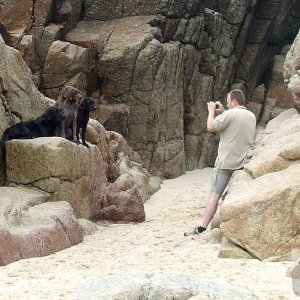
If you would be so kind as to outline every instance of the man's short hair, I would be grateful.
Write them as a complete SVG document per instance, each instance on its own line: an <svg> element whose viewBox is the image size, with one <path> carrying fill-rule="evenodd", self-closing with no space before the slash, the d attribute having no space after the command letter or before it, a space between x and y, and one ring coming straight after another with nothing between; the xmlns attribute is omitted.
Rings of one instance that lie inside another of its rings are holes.
<svg viewBox="0 0 300 300"><path fill-rule="evenodd" d="M245 95L244 94L242 90L236 89L231 91L230 90L229 95L231 100L235 99L239 105L245 105L246 103Z"/></svg>

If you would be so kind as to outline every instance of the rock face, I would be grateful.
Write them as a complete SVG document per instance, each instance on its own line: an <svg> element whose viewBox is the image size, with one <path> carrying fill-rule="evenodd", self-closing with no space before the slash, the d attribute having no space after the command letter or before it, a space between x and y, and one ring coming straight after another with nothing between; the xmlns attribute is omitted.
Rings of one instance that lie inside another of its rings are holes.
<svg viewBox="0 0 300 300"><path fill-rule="evenodd" d="M298 208L300 204L300 182L296 179L300 169L300 148L299 139L300 119L298 113L292 109L274 119L265 130L265 138L255 150L249 163L245 165L244 170L238 171L234 177L229 193L221 208L221 229L227 239L261 260L290 260L290 250L300 247L299 222L300 217Z"/></svg>
<svg viewBox="0 0 300 300"><path fill-rule="evenodd" d="M17 50L16 50L7 46L0 35L0 50L1 58L0 67L0 131L1 137L4 130L8 127L13 125L21 120L25 121L42 114L48 105L48 101L44 97L33 84L32 79L32 75L28 67ZM4 185L4 162L3 153L0 153L0 185Z"/></svg>
<svg viewBox="0 0 300 300"><path fill-rule="evenodd" d="M125 137L131 147L139 153L147 169L153 173L168 178L177 176L188 170L212 165L216 156L216 137L206 134L207 101L225 101L226 94L230 88L238 86L245 91L249 100L256 87L261 84L269 88L262 103L249 103L249 108L265 123L293 104L279 75L285 53L279 56L283 45L290 43L296 35L300 22L300 8L296 1L196 1L134 0L114 1L100 0L88 1L76 0L50 1L12 0L4 4L0 15L4 25L16 40L16 45L34 73L35 84L49 96L55 98L64 84L72 84L96 98L103 108L94 117L103 123L106 129L119 132ZM269 81L269 76L265 76L267 70L273 68L274 80Z"/></svg>
<svg viewBox="0 0 300 300"><path fill-rule="evenodd" d="M55 202L44 203L48 197L44 193L32 189L16 187L1 187L0 220L1 243L0 244L0 265L4 265L22 258L27 258L48 255L79 243L84 239L70 204L63 202Z"/></svg>

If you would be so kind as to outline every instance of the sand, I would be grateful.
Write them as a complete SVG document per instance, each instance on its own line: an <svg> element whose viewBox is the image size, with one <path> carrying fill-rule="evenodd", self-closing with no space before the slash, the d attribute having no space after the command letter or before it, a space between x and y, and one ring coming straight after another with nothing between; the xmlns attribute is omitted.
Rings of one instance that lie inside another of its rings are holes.
<svg viewBox="0 0 300 300"><path fill-rule="evenodd" d="M187 237L183 236L184 231L192 229L197 223L205 205L208 193L211 168L189 172L178 178L164 181L160 190L156 193L145 203L146 221L140 224L118 224L98 225L98 231L92 235L86 236L83 243L49 256L22 260L0 268L0 299L28 299L32 300L65 299L79 285L96 278L101 278L109 275L132 271L155 272L179 272L195 278L218 279L247 288L253 292L261 299L299 299L293 293L291 278L286 276L286 271L291 262L263 262L253 259L230 259L218 258L219 244L201 244L200 238Z"/></svg>

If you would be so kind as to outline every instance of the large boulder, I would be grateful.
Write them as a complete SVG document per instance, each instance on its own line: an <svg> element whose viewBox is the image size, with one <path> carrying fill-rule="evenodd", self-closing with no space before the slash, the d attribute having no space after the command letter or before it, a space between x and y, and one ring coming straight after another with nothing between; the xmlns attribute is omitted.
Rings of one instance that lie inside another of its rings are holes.
<svg viewBox="0 0 300 300"><path fill-rule="evenodd" d="M249 182L246 189L244 184L234 188L226 198L226 201L222 207L221 212L221 229L226 237L234 243L241 247L254 256L262 260L290 260L290 251L294 248L300 247L299 222L300 215L297 209L300 204L300 183L295 179L300 170L300 164L296 164L281 171L267 174Z"/></svg>
<svg viewBox="0 0 300 300"><path fill-rule="evenodd" d="M300 247L299 222L300 217L298 208L300 204L300 181L295 179L300 170L300 138L299 134L300 124L299 114L291 109L273 120L261 141L253 152L250 162L245 165L244 170L238 171L234 177L225 201L221 207L221 229L227 239L261 260L290 260L290 250Z"/></svg>
<svg viewBox="0 0 300 300"><path fill-rule="evenodd" d="M70 247L81 242L83 237L72 208L67 202L51 202L45 203L49 198L46 194L40 191L28 188L16 187L1 187L0 218L0 230L1 234L0 253L0 265L4 265L22 258L27 258L48 255L60 250Z"/></svg>
<svg viewBox="0 0 300 300"><path fill-rule="evenodd" d="M28 211L24 212L19 224L18 224L11 228L12 235L16 237L19 247L18 247L22 257L23 258L42 256L48 255L72 246L77 244L83 241L83 235L72 208L69 203L62 201L60 202L51 202L45 203L29 208Z"/></svg>
<svg viewBox="0 0 300 300"><path fill-rule="evenodd" d="M116 133L110 132L110 136L116 138L108 140L109 146L102 151L96 146L90 144L89 149L81 145L77 145L65 139L57 137L28 140L13 140L6 143L7 185L24 185L41 190L49 197L48 201L65 201L69 202L78 218L93 219L107 219L117 221L144 221L145 217L143 203L149 198L152 191L150 184L150 176L147 170L140 165L141 161L139 155L131 149L122 137ZM104 135L98 139L106 138Z"/></svg>
<svg viewBox="0 0 300 300"><path fill-rule="evenodd" d="M141 222L145 221L145 214L142 197L133 179L134 178L127 174L123 174L118 177L116 181L108 185L106 192L106 196L102 204L102 208L100 209L99 214L95 216L98 219L106 219L115 221L136 222Z"/></svg>
<svg viewBox="0 0 300 300"><path fill-rule="evenodd" d="M89 219L91 215L89 200L90 152L86 147L77 145L59 137L52 138L41 138L30 140L16 140L7 142L6 147L7 180L8 184L26 185L36 187L45 192L50 196L50 201L66 201L71 204L75 212L76 216ZM93 184L94 188L98 187Z"/></svg>

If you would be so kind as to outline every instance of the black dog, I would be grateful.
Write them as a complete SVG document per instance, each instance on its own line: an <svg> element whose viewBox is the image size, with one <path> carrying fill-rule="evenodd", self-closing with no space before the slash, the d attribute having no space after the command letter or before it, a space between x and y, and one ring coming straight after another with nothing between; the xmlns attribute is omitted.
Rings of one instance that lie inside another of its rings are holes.
<svg viewBox="0 0 300 300"><path fill-rule="evenodd" d="M85 97L83 101L80 104L78 109L77 120L77 124L76 135L78 142L79 140L79 132L81 128L81 130L82 144L87 147L89 147L88 146L85 140L86 130L89 119L89 113L92 111L96 110L96 108L95 101L90 97Z"/></svg>
<svg viewBox="0 0 300 300"><path fill-rule="evenodd" d="M29 139L41 137L48 137L55 136L56 129L64 118L62 110L54 106L47 109L46 112L39 117L37 119L18 123L6 129L3 133L2 138L0 142L0 150L4 147L6 141L14 139Z"/></svg>

